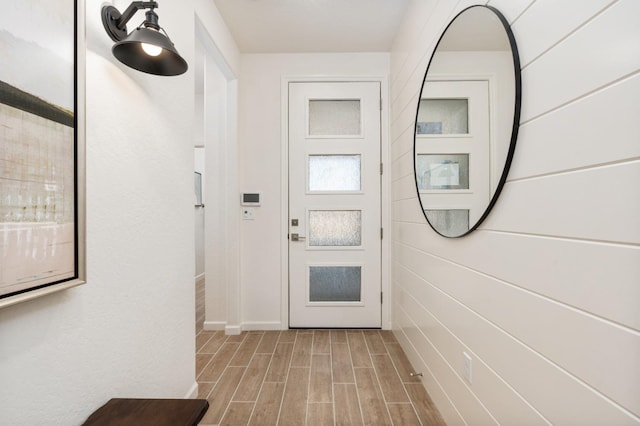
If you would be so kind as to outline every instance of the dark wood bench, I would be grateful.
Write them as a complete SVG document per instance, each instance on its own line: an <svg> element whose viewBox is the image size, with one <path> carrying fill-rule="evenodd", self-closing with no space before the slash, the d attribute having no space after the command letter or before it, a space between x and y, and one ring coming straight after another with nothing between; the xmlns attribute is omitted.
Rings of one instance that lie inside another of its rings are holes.
<svg viewBox="0 0 640 426"><path fill-rule="evenodd" d="M88 426L174 426L196 426L203 417L209 406L207 400L203 399L127 399L115 398L110 400L92 414L83 425Z"/></svg>

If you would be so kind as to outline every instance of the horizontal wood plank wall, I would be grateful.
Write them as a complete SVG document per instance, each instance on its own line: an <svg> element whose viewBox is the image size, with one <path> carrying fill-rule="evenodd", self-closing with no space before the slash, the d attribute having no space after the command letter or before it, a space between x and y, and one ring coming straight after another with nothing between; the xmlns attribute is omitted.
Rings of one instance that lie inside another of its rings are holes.
<svg viewBox="0 0 640 426"><path fill-rule="evenodd" d="M443 29L461 9L480 2L467 0L413 0L403 26L394 43L391 65L393 320L394 331L415 369L424 372L423 382L448 424L640 424L640 179L640 25L640 0L493 0L485 3L500 9L512 26L522 61L523 102L521 126L515 157L507 184L493 212L476 233L461 239L444 239L433 232L423 218L415 191L412 151L414 118L420 87L429 58ZM473 384L465 381L463 351L473 359Z"/></svg>

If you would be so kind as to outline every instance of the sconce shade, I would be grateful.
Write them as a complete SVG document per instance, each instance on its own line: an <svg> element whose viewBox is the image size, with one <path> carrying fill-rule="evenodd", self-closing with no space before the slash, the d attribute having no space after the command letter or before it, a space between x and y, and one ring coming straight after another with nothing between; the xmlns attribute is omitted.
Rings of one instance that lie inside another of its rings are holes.
<svg viewBox="0 0 640 426"><path fill-rule="evenodd" d="M124 39L114 44L112 51L113 55L120 61L126 65L137 70L148 73L157 75L172 76L183 74L188 68L187 62L179 55L172 42L161 32L142 27L134 30ZM157 56L149 56L142 48L143 43L161 47L163 51Z"/></svg>

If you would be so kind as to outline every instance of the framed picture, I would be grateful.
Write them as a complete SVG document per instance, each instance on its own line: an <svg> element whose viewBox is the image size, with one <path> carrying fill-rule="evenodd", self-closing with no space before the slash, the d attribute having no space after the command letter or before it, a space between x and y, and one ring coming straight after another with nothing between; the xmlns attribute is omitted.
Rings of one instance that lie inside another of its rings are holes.
<svg viewBox="0 0 640 426"><path fill-rule="evenodd" d="M85 283L84 181L84 39L83 2L63 0L6 2L0 15L0 152L0 308Z"/></svg>

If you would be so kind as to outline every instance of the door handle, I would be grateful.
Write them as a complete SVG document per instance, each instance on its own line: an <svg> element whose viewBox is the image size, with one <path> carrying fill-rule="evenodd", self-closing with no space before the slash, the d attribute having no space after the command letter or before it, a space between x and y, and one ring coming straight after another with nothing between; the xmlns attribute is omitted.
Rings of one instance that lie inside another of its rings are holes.
<svg viewBox="0 0 640 426"><path fill-rule="evenodd" d="M291 236L291 240L294 241L303 241L307 238L301 236L300 237L298 233L292 233Z"/></svg>

